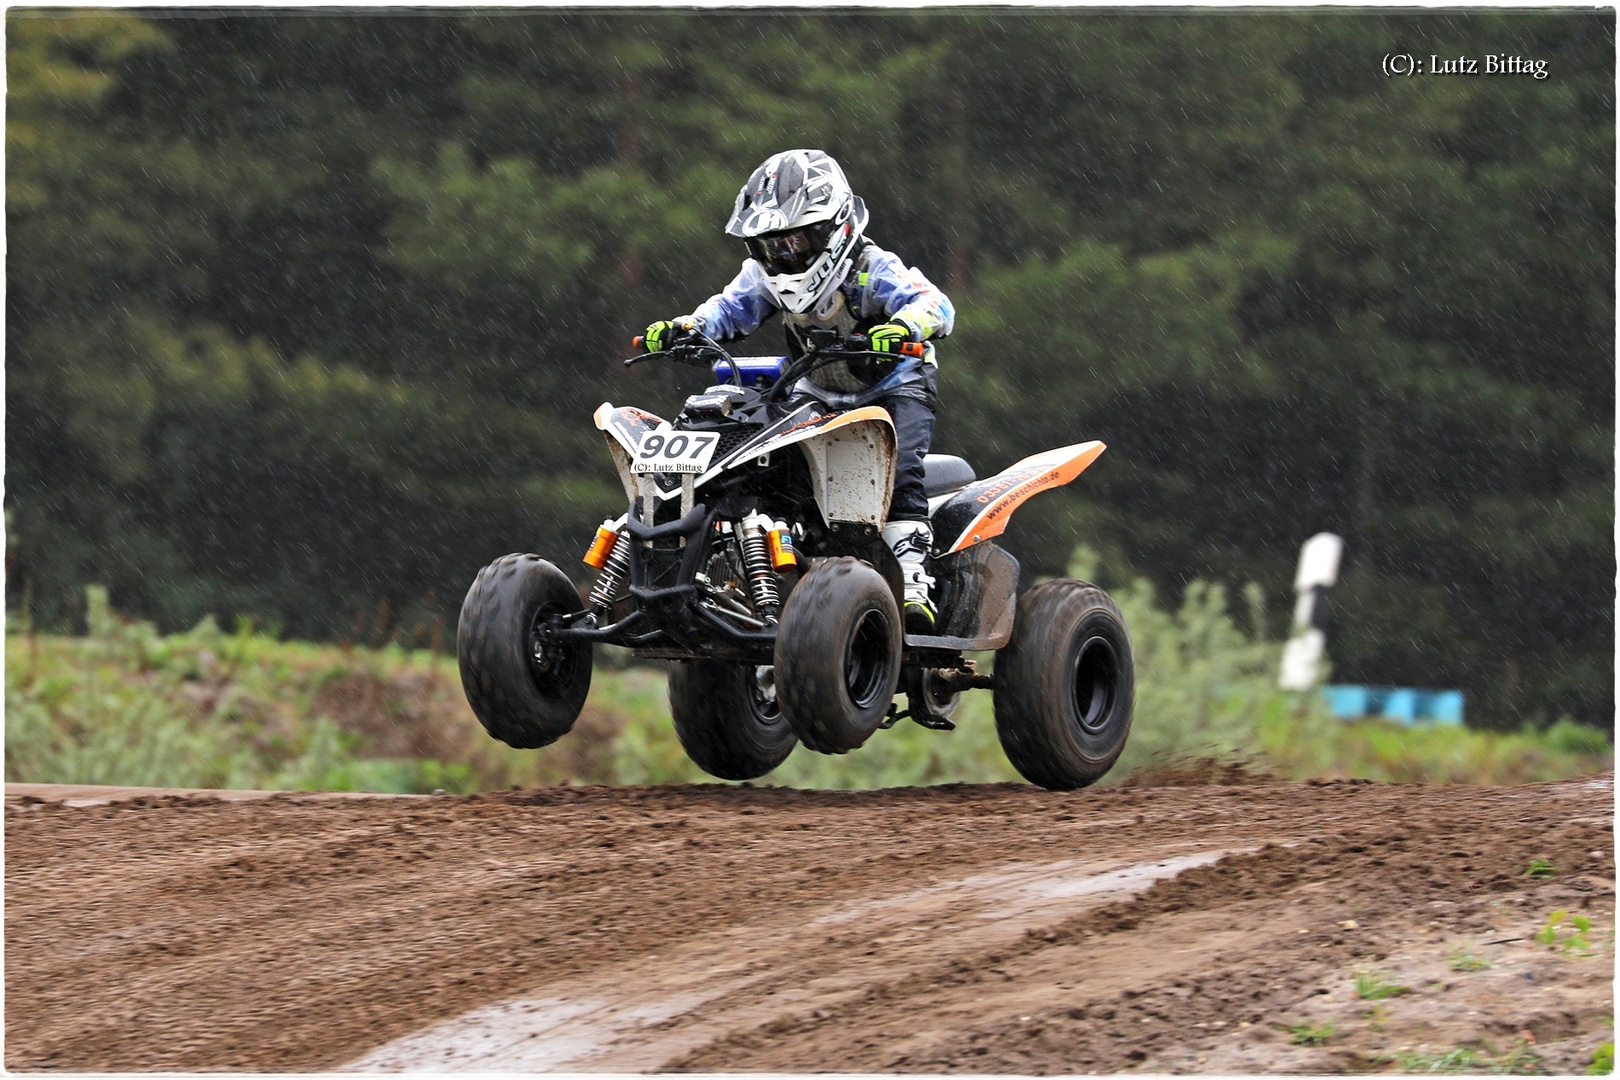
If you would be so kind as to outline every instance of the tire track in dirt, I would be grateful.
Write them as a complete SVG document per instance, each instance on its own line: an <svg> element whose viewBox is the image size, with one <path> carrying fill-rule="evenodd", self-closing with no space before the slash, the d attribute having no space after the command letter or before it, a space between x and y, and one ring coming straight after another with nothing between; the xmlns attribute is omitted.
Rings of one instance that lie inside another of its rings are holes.
<svg viewBox="0 0 1620 1080"><path fill-rule="evenodd" d="M1501 1062L1519 1046L1526 1065L1558 1072L1582 1072L1597 1042L1613 1040L1613 946L1587 958L1537 946L1531 936L1554 907L1584 910L1604 927L1614 928L1612 784L1580 783L1507 792L1501 801L1524 816L1510 824L1497 818L1482 842L1479 818L1426 815L1419 804L1394 828L1374 818L1337 834L1229 857L1154 886L1138 898L1080 915L1007 948L871 987L858 1000L822 1015L788 1016L667 1063L677 1069L802 1071L835 1045L842 1068L854 1071L1008 1073L1122 1072L1303 1073L1382 1070L1402 1052L1444 1053L1464 1046ZM1358 998L1353 977L1360 971L1385 971L1414 990L1382 1005ZM1593 872L1537 882L1514 872L1555 851L1549 862ZM1460 975L1446 962L1463 950L1490 960L1495 970ZM1295 1044L1289 1030L1308 1025L1335 1032L1319 1046ZM1560 814L1525 814L1513 802L1582 802ZM1458 809L1481 808L1476 788Z"/></svg>
<svg viewBox="0 0 1620 1080"><path fill-rule="evenodd" d="M558 1067L1022 1072L1151 1070L1246 1071L1357 1068L1406 1041L1504 1037L1499 1027L1528 1023L1548 1061L1588 1053L1612 1007L1612 990L1585 977L1613 962L1539 953L1524 941L1487 948L1499 966L1390 1001L1390 1016L1367 1019L1344 989L1356 964L1429 972L1456 940L1522 936L1554 904L1586 911L1603 930L1613 926L1612 783L1605 779L1497 789L1339 782L1047 793L1012 784L848 793L717 787L559 789L408 800L322 801L287 795L231 804L192 795L77 807L7 798L7 1066L14 1069L331 1069L363 1064L433 1068L381 1052L447 1022L524 1025L522 1042L550 1044ZM1095 891L1108 874L1184 856L1199 861L1135 896ZM1320 1047L1291 1047L1275 1024L1335 1018L1343 1034ZM1551 859L1560 874L1544 882L1519 877L1531 857ZM569 1052L568 1037L616 1047L613 1058ZM479 1068L471 1050L446 1064Z"/></svg>
<svg viewBox="0 0 1620 1080"><path fill-rule="evenodd" d="M772 1022L785 1007L814 1014L838 1007L898 966L911 967L1013 941L1026 930L1073 912L1078 897L1104 903L1223 856L1219 851L1169 856L1121 867L1073 862L1010 865L1002 870L870 900L834 904L817 911L785 911L773 919L709 935L548 991L549 996L499 1003L383 1046L349 1067L364 1071L479 1070L534 1072L559 1069L621 1072L652 1071L739 1028Z"/></svg>

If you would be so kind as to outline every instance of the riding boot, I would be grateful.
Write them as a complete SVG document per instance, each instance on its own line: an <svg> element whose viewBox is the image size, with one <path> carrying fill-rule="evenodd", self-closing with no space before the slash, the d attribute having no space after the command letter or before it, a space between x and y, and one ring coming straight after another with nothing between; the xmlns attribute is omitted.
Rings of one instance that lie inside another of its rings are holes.
<svg viewBox="0 0 1620 1080"><path fill-rule="evenodd" d="M928 521L890 521L882 530L882 536L893 552L901 568L904 582L904 620L906 633L932 635L938 634L936 613L929 594L935 579L927 573L925 561L932 545L932 527Z"/></svg>

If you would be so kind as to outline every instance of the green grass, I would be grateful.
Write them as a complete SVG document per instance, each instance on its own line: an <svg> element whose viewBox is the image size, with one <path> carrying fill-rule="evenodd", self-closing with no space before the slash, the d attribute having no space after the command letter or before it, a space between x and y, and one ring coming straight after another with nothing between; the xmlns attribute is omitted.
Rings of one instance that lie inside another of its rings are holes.
<svg viewBox="0 0 1620 1080"><path fill-rule="evenodd" d="M1521 876L1534 879L1546 879L1555 876L1556 870L1550 861L1543 859L1534 859Z"/></svg>
<svg viewBox="0 0 1620 1080"><path fill-rule="evenodd" d="M1291 1043L1298 1045L1322 1045L1332 1038L1336 1031L1334 1023L1329 1022L1321 1025L1305 1024L1289 1026L1287 1030L1291 1033Z"/></svg>
<svg viewBox="0 0 1620 1080"><path fill-rule="evenodd" d="M1470 972L1489 969L1493 966L1490 962L1477 954L1470 948L1459 947L1451 952L1448 963L1451 970L1462 972Z"/></svg>
<svg viewBox="0 0 1620 1080"><path fill-rule="evenodd" d="M1468 1048L1460 1047L1451 1051L1440 1054L1428 1054L1416 1052L1404 1052L1397 1055L1395 1059L1401 1072L1424 1073L1438 1073L1470 1071L1481 1068L1485 1062L1477 1052Z"/></svg>
<svg viewBox="0 0 1620 1080"><path fill-rule="evenodd" d="M1269 715L1259 731L1259 755L1281 775L1292 777L1321 776L1415 783L1517 784L1595 773L1613 768L1612 748L1596 753L1567 751L1562 725L1579 726L1564 720L1542 731L1490 732L1454 727L1406 727L1378 720L1321 724L1293 723Z"/></svg>
<svg viewBox="0 0 1620 1080"><path fill-rule="evenodd" d="M89 590L89 635L80 639L31 634L25 626L9 626L6 642L6 780L11 781L198 787L398 791L473 790L527 779L525 756L484 738L462 700L453 661L395 648L369 650L276 641L245 624L227 635L208 619L186 634L158 635L150 625L121 618L107 607L103 590Z"/></svg>
<svg viewBox="0 0 1620 1080"><path fill-rule="evenodd" d="M1409 992L1409 988L1387 979L1379 972L1360 972L1355 975L1355 986L1358 996L1365 1000L1380 1000L1399 996Z"/></svg>
<svg viewBox="0 0 1620 1080"><path fill-rule="evenodd" d="M1444 1053L1433 1054L1414 1052L1404 1052L1384 1060L1393 1061L1401 1072L1424 1073L1478 1072L1496 1075L1544 1075L1547 1071L1542 1065L1540 1055L1531 1048L1530 1044L1521 1037L1508 1052L1498 1055L1493 1047L1485 1046L1489 1053L1463 1046Z"/></svg>
<svg viewBox="0 0 1620 1080"><path fill-rule="evenodd" d="M1561 952L1586 957L1597 955L1598 951L1592 944L1589 937L1593 924L1588 917L1579 913L1572 914L1564 909L1556 909L1550 913L1546 922L1533 936L1533 940L1542 945L1559 948Z"/></svg>
<svg viewBox="0 0 1620 1080"><path fill-rule="evenodd" d="M86 637L36 635L22 619L9 621L6 639L7 780L168 786L407 791L500 789L516 784L714 782L687 759L674 734L661 667L629 665L624 650L600 649L589 700L572 733L541 751L515 751L486 736L463 700L454 658L392 646L370 649L277 640L245 623L227 635L209 619L185 634L162 635L109 609L104 590L91 589ZM1175 610L1163 608L1145 580L1111 587L1132 635L1137 665L1136 716L1126 752L1104 784L1152 771L1173 773L1178 762L1214 759L1289 778L1321 776L1436 782L1513 783L1595 773L1612 768L1612 749L1601 736L1572 724L1506 735L1453 728L1404 729L1378 721L1347 724L1331 719L1316 699L1278 691L1274 684L1278 645L1251 639L1236 626L1220 587L1195 583ZM866 788L947 782L1017 781L997 741L990 693L966 693L954 732L940 734L904 721L848 755L822 756L800 749L761 783L828 788ZM1096 564L1081 551L1070 574L1091 579Z"/></svg>
<svg viewBox="0 0 1620 1080"><path fill-rule="evenodd" d="M1608 1075L1614 1073L1614 1043L1610 1041L1599 1045L1594 1051L1591 1062L1586 1070L1587 1075Z"/></svg>

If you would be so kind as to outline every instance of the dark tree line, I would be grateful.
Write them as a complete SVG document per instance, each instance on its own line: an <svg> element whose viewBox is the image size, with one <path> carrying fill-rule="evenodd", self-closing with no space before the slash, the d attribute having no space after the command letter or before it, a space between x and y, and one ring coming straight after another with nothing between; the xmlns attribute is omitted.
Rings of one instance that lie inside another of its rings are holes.
<svg viewBox="0 0 1620 1080"><path fill-rule="evenodd" d="M769 151L806 144L833 152L873 210L871 233L948 287L959 308L959 332L942 347L944 411L936 448L967 454L983 472L1047 446L1098 436L1111 450L1076 486L1021 510L1013 546L1030 577L1059 572L1078 540L1171 590L1196 577L1264 583L1280 623L1299 542L1329 528L1349 543L1329 647L1340 679L1465 688L1474 721L1510 726L1565 714L1608 725L1613 711L1614 13L1095 14L1088 12L659 13L89 15L12 9L8 17L7 604L50 626L72 626L83 585L105 582L118 606L178 627L207 614L249 614L299 636L336 637L386 599L399 626L452 614L477 567L510 550L536 550L566 565L621 495L588 414L604 398L669 411L702 377L616 366L640 325L691 307L734 273L742 253L719 233L737 186ZM1384 77L1390 51L1545 58L1550 77ZM754 352L778 346L770 324Z"/></svg>

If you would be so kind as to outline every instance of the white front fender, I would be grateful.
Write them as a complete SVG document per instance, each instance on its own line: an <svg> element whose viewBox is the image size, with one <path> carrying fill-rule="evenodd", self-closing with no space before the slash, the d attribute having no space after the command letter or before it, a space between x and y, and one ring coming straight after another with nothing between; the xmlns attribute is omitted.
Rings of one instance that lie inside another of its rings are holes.
<svg viewBox="0 0 1620 1080"><path fill-rule="evenodd" d="M809 465L815 499L827 523L840 522L865 523L881 527L885 523L892 494L898 440L892 422L885 410L875 409L882 416L860 419L825 429L800 444Z"/></svg>

